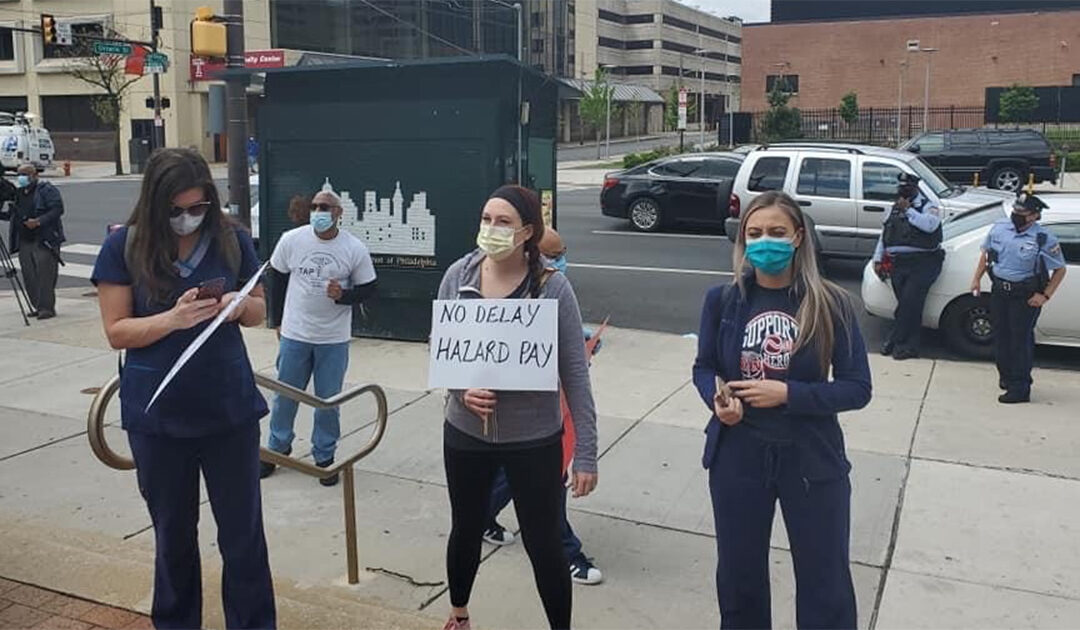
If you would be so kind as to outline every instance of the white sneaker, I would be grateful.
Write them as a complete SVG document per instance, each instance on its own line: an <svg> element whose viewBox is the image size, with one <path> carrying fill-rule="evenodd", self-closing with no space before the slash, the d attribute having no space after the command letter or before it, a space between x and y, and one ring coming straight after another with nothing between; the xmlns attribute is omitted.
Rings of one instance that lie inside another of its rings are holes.
<svg viewBox="0 0 1080 630"><path fill-rule="evenodd" d="M493 527L485 531L483 535L483 539L490 544L498 546L506 546L515 543L515 535L497 523Z"/></svg>
<svg viewBox="0 0 1080 630"><path fill-rule="evenodd" d="M600 584L603 580L602 572L597 568L588 559L584 559L570 564L570 572L572 581L579 584L590 585L595 585Z"/></svg>

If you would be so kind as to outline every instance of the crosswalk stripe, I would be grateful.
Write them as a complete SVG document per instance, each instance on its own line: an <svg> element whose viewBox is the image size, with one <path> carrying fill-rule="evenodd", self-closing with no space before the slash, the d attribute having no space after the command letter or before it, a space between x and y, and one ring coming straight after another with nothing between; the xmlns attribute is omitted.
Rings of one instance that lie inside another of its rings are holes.
<svg viewBox="0 0 1080 630"><path fill-rule="evenodd" d="M77 255L97 256L101 249L100 245L94 245L79 243L63 245L61 249L62 252Z"/></svg>
<svg viewBox="0 0 1080 630"><path fill-rule="evenodd" d="M85 279L90 279L94 268L93 265L88 265L76 263L68 263L58 267L58 276L71 277ZM19 260L13 258L14 267L20 268Z"/></svg>

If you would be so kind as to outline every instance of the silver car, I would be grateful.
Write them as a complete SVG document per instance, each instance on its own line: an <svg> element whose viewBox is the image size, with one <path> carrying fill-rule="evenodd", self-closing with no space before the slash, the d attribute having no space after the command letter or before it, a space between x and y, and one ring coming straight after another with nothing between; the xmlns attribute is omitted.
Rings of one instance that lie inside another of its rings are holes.
<svg viewBox="0 0 1080 630"><path fill-rule="evenodd" d="M973 209L993 206L1015 197L1011 192L951 185L919 157L908 152L866 145L814 143L782 143L757 147L749 152L734 181L730 205L730 216L725 223L726 235L734 242L738 229L740 211L757 195L770 190L782 190L797 200L814 229L814 244L821 255L830 257L867 258L873 254L886 215L897 197L897 177L902 171L921 177L920 188L923 194L940 205L946 218Z"/></svg>

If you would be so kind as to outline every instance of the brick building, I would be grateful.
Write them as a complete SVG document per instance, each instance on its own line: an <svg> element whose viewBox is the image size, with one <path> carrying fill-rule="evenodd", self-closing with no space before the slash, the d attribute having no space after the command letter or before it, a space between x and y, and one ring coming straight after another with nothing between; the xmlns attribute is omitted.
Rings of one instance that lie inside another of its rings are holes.
<svg viewBox="0 0 1080 630"><path fill-rule="evenodd" d="M792 104L804 109L837 107L845 93L855 90L861 107L896 107L902 90L902 105L922 107L927 64L931 64L930 81L930 106L983 106L985 88L1018 83L1033 86L1080 85L1080 10L1071 10L900 18L878 18L743 25L742 111L760 111L767 108L767 91L780 80L795 94Z"/></svg>

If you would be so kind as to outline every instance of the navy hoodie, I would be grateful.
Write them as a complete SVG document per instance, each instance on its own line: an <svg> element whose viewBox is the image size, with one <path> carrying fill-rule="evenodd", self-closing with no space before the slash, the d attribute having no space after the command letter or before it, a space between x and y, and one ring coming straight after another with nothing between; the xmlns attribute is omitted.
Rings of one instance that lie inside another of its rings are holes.
<svg viewBox="0 0 1080 630"><path fill-rule="evenodd" d="M802 348L792 356L787 375L788 403L779 409L788 416L794 428L792 440L799 453L802 476L807 479L827 479L846 475L850 470L844 447L843 434L837 418L837 413L865 407L871 399L872 384L865 344L850 306L845 303L849 325L844 327L839 317L834 318L835 340L831 361L832 379L823 374L813 346ZM740 365L744 329L747 323L749 304L736 283L712 288L706 296L702 312L697 355L693 368L693 381L711 415L707 425L703 467L710 468L715 458L718 444L727 431L751 431L743 422L730 427L722 424L712 411L716 385L715 378L718 374L725 382L742 380ZM753 291L754 279L752 275L745 280L748 292Z"/></svg>

